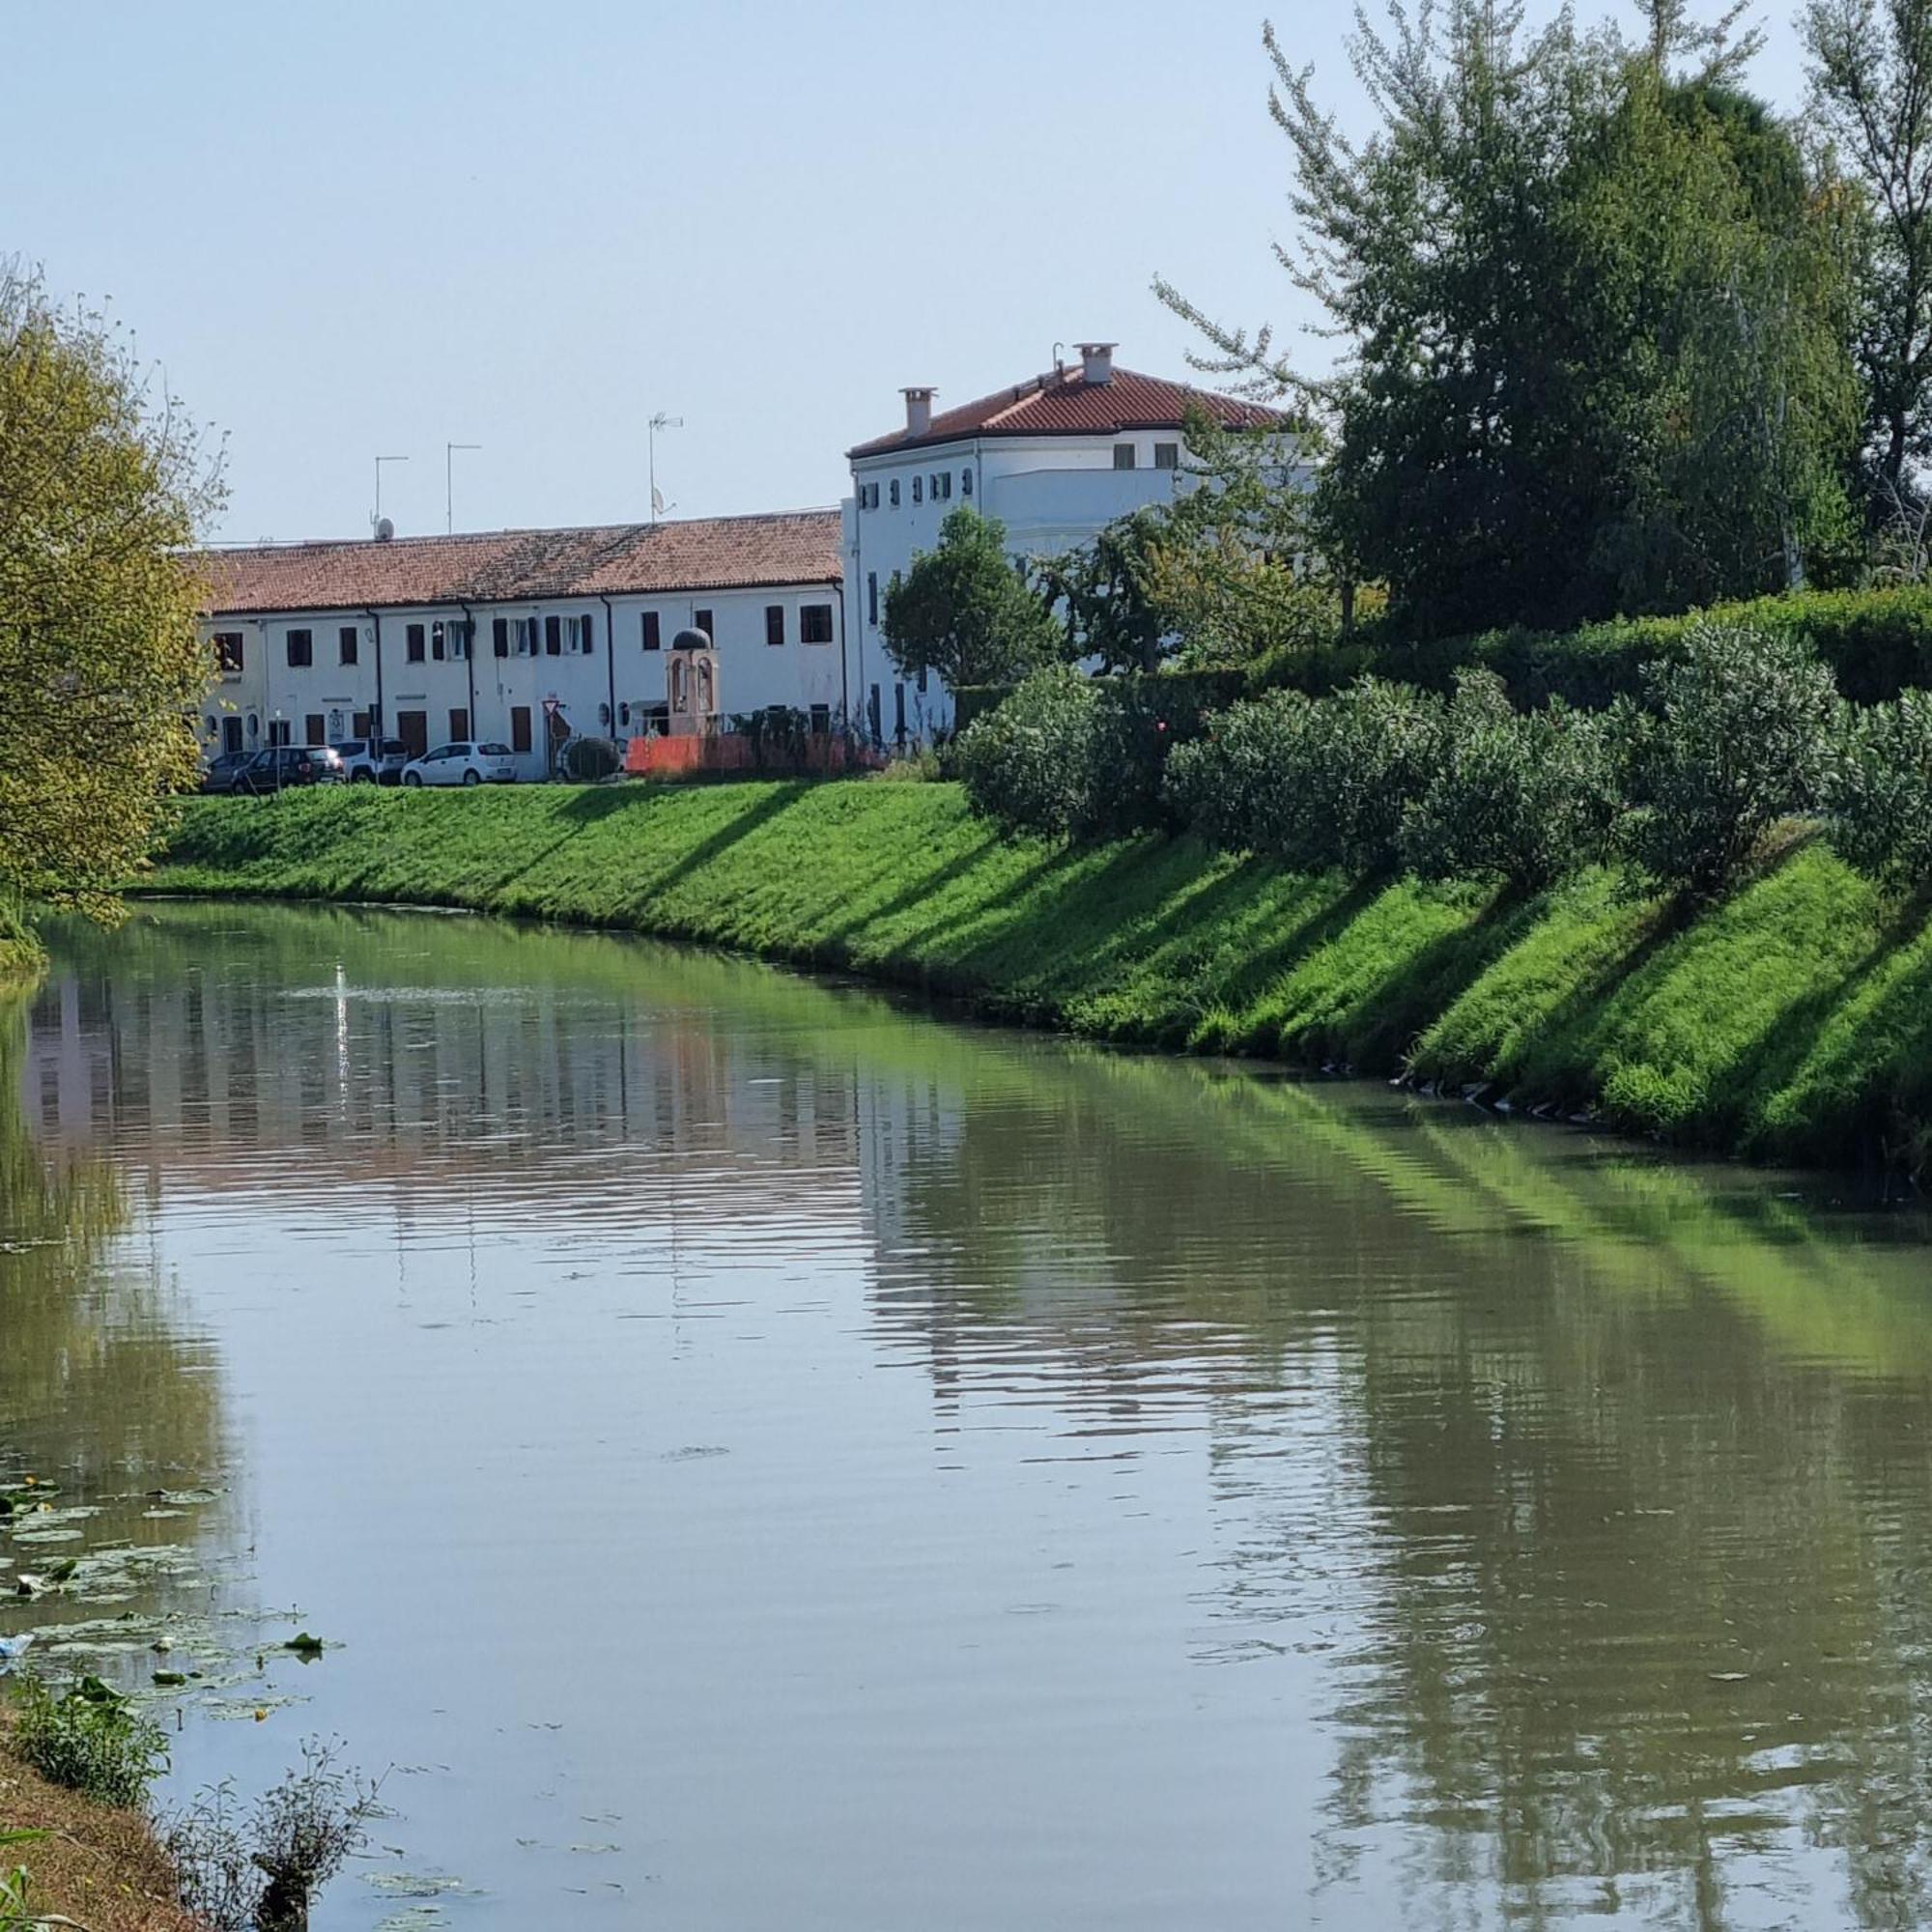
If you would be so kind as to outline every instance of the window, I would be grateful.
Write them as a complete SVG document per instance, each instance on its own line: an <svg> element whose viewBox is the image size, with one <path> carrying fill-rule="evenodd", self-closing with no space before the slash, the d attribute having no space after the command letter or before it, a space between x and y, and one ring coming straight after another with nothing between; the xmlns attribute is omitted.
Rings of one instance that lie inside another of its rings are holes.
<svg viewBox="0 0 1932 1932"><path fill-rule="evenodd" d="M308 629L291 629L286 635L286 651L287 663L290 668L307 668L313 664L312 634Z"/></svg>
<svg viewBox="0 0 1932 1932"><path fill-rule="evenodd" d="M712 611L707 609L695 611L695 627L704 633L714 645L718 642L717 633L714 627L714 615Z"/></svg>
<svg viewBox="0 0 1932 1932"><path fill-rule="evenodd" d="M1179 467L1179 444L1175 442L1155 442L1153 446L1153 467L1158 470L1177 470Z"/></svg>
<svg viewBox="0 0 1932 1932"><path fill-rule="evenodd" d="M538 652L539 637L538 622L534 617L514 619L515 640L515 654L519 656L535 656Z"/></svg>
<svg viewBox="0 0 1932 1932"><path fill-rule="evenodd" d="M864 483L859 486L859 507L863 510L876 510L879 506L879 486L875 483Z"/></svg>
<svg viewBox="0 0 1932 1932"><path fill-rule="evenodd" d="M800 615L800 634L802 642L810 644L825 644L833 641L833 612L831 604L812 604L802 606Z"/></svg>
<svg viewBox="0 0 1932 1932"><path fill-rule="evenodd" d="M974 493L974 480L973 471L969 469L961 471L961 497L970 497Z"/></svg>
<svg viewBox="0 0 1932 1932"><path fill-rule="evenodd" d="M588 614L570 617L566 620L566 648L571 654L589 655L594 651L594 618Z"/></svg>
<svg viewBox="0 0 1932 1932"><path fill-rule="evenodd" d="M324 745L328 742L326 731L326 719L324 714L306 714L305 719L305 743L312 747Z"/></svg>
<svg viewBox="0 0 1932 1932"><path fill-rule="evenodd" d="M781 605L773 605L765 608L765 622L766 641L768 646L782 647L785 641L784 608Z"/></svg>
<svg viewBox="0 0 1932 1932"><path fill-rule="evenodd" d="M556 656L561 655L561 621L559 616L553 614L544 618L544 647L546 655Z"/></svg>
<svg viewBox="0 0 1932 1932"><path fill-rule="evenodd" d="M509 620L500 617L493 619L493 646L495 657L503 658L509 654Z"/></svg>
<svg viewBox="0 0 1932 1932"><path fill-rule="evenodd" d="M895 477L890 480L890 506L895 508L900 506L901 497L900 480Z"/></svg>
<svg viewBox="0 0 1932 1932"><path fill-rule="evenodd" d="M952 472L935 472L930 478L930 494L934 501L950 498L952 494Z"/></svg>
<svg viewBox="0 0 1932 1932"><path fill-rule="evenodd" d="M431 657L437 661L443 661L446 656L446 627L442 621L434 621L431 627Z"/></svg>
<svg viewBox="0 0 1932 1932"><path fill-rule="evenodd" d="M213 639L219 670L224 675L237 675L243 671L244 649L242 633L217 633Z"/></svg>
<svg viewBox="0 0 1932 1932"><path fill-rule="evenodd" d="M875 628L879 621L878 575L874 572L867 575L867 622Z"/></svg>
<svg viewBox="0 0 1932 1932"><path fill-rule="evenodd" d="M270 747L285 747L291 744L291 725L289 721L284 719L274 719L270 722L268 741Z"/></svg>
<svg viewBox="0 0 1932 1932"><path fill-rule="evenodd" d="M906 720L905 688L903 682L895 682L894 687L895 698L895 738L902 742L906 735Z"/></svg>
<svg viewBox="0 0 1932 1932"><path fill-rule="evenodd" d="M210 714L204 717L203 724L203 736L211 741L218 735L219 722L214 715Z"/></svg>
<svg viewBox="0 0 1932 1932"><path fill-rule="evenodd" d="M654 611L647 611L641 613L641 631L642 648L646 651L658 651L661 647L661 631L660 614Z"/></svg>
<svg viewBox="0 0 1932 1932"><path fill-rule="evenodd" d="M911 489L911 495L912 502L916 505L923 501L923 478L918 474L912 478Z"/></svg>
<svg viewBox="0 0 1932 1932"><path fill-rule="evenodd" d="M471 620L455 620L448 625L448 644L450 658L464 662L470 657L474 626Z"/></svg>
<svg viewBox="0 0 1932 1932"><path fill-rule="evenodd" d="M510 714L512 750L514 753L528 753L532 748L531 712L528 706L514 706Z"/></svg>
<svg viewBox="0 0 1932 1932"><path fill-rule="evenodd" d="M928 668L923 664L919 668L917 674L917 690L922 696L927 692Z"/></svg>
<svg viewBox="0 0 1932 1932"><path fill-rule="evenodd" d="M830 731L830 705L823 703L814 703L810 708L810 728L813 736L827 736Z"/></svg>
<svg viewBox="0 0 1932 1932"><path fill-rule="evenodd" d="M1114 446L1113 457L1113 467L1118 470L1130 470L1136 468L1136 453L1134 445L1130 443L1118 443Z"/></svg>
<svg viewBox="0 0 1932 1932"><path fill-rule="evenodd" d="M406 660L411 663L419 663L425 660L425 625L413 622L406 627Z"/></svg>
<svg viewBox="0 0 1932 1932"><path fill-rule="evenodd" d="M468 708L454 707L449 710L449 735L451 739L459 742L468 740L469 735L469 721Z"/></svg>
<svg viewBox="0 0 1932 1932"><path fill-rule="evenodd" d="M355 625L341 626L338 634L339 663L343 666L355 666L358 661L359 633Z"/></svg>

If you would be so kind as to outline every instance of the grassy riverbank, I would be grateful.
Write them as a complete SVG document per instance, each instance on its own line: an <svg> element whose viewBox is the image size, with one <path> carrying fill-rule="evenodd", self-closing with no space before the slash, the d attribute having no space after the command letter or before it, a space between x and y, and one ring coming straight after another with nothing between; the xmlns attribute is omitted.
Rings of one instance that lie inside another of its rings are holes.
<svg viewBox="0 0 1932 1932"><path fill-rule="evenodd" d="M33 1831L38 1838L0 1849L0 1871L24 1867L28 1874L28 1925L71 1923L92 1932L197 1932L197 1922L178 1905L174 1871L144 1814L110 1807L47 1782L0 1747L0 1834ZM5 1718L0 1716L0 1746L4 1745Z"/></svg>
<svg viewBox="0 0 1932 1932"><path fill-rule="evenodd" d="M152 890L461 905L725 945L794 962L834 966L962 997L988 1013L1169 1048L1262 1054L1488 1087L1520 1103L1589 1109L1616 1127L1772 1159L1917 1164L1932 1143L1932 937L1923 909L1900 910L1818 845L1801 845L1723 904L1687 923L1599 871L1529 901L1471 886L1351 885L1155 837L1071 850L1005 838L972 817L953 785L850 783L398 793L366 789L190 804Z"/></svg>

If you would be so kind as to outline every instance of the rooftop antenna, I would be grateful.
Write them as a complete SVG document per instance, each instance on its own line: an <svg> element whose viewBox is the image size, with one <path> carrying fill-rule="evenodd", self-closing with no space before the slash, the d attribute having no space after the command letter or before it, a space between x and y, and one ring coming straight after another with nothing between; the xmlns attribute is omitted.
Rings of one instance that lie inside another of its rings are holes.
<svg viewBox="0 0 1932 1932"><path fill-rule="evenodd" d="M380 530L383 521L381 507L382 470L383 464L406 462L411 459L406 455L379 455L374 459L376 479L375 497L375 506L371 519L372 529Z"/></svg>
<svg viewBox="0 0 1932 1932"><path fill-rule="evenodd" d="M468 442L445 442L446 492L446 534L453 534L453 453L459 450L479 451L483 445Z"/></svg>
<svg viewBox="0 0 1932 1932"><path fill-rule="evenodd" d="M684 427L684 418L660 412L649 418L647 432L651 521L654 525L664 514L667 506L658 490L655 481L655 436L659 431Z"/></svg>

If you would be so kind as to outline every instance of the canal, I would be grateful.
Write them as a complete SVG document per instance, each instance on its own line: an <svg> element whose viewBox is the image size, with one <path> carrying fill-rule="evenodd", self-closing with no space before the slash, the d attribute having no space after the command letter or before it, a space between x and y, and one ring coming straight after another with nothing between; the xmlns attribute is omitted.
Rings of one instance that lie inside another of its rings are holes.
<svg viewBox="0 0 1932 1932"><path fill-rule="evenodd" d="M69 1581L0 1602L0 1635L35 1631L42 1667L98 1669L153 1700L176 1746L166 1799L228 1775L258 1789L321 1736L385 1779L375 1841L325 1899L318 1932L551 1925L849 1932L1499 1925L1909 1926L1932 1919L1932 1221L1836 1184L1705 1164L1396 1094L962 1025L879 994L691 952L432 915L156 902L113 933L62 925L46 983L0 1028L0 1477L37 1476L48 1502L0 1532L0 1587L72 1563ZM304 1630L327 1646L309 1663L280 1646Z"/></svg>

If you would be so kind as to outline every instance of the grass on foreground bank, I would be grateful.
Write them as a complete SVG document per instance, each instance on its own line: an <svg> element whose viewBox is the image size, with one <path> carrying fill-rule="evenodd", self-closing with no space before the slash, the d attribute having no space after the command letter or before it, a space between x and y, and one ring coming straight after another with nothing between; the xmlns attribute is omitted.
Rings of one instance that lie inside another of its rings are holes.
<svg viewBox="0 0 1932 1932"><path fill-rule="evenodd" d="M983 1010L1110 1038L1194 1050L1265 1054L1492 1087L1520 1101L1593 1106L1610 1124L1677 1141L1799 1161L1917 1160L1932 1139L1932 939L1922 908L1904 913L1818 844L1802 845L1724 903L1683 924L1597 871L1527 901L1471 885L1355 884L1209 851L1193 839L1151 837L1074 849L1006 838L971 816L955 785L770 782L696 787L516 788L481 794L341 790L190 802L154 890L427 903L634 929L851 970L970 999Z"/></svg>

